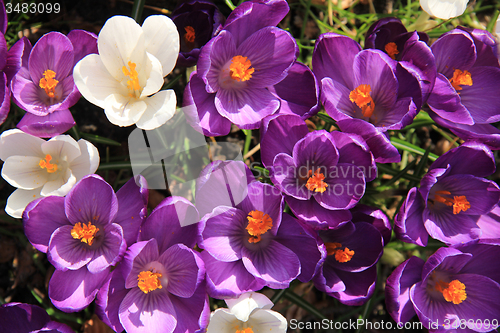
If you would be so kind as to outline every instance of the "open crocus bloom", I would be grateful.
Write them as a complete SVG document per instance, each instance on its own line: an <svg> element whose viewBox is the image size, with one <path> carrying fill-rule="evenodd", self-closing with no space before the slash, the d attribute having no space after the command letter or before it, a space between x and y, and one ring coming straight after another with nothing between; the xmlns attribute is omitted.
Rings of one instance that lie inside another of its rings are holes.
<svg viewBox="0 0 500 333"><path fill-rule="evenodd" d="M210 322L207 328L207 333L232 332L250 333L255 332L266 332L270 331L280 333L286 332L287 326L287 320L279 313L269 309L274 305L265 295L253 292L241 294L238 298L232 299L227 299L226 302L228 309L222 308L215 310L211 316Z"/></svg>
<svg viewBox="0 0 500 333"><path fill-rule="evenodd" d="M467 7L468 1L470 0L420 0L420 5L422 9L430 15L438 18L447 20L448 19L462 15Z"/></svg>
<svg viewBox="0 0 500 333"><path fill-rule="evenodd" d="M21 218L24 209L29 202L38 198L52 195L65 196L77 182L85 176L96 171L99 163L99 155L95 146L82 138L77 142L68 135L57 136L47 141L27 134L17 129L4 131L0 137L0 157L4 162L2 170L2 177L11 185L18 188L9 198L5 209L8 214L16 218Z"/></svg>
<svg viewBox="0 0 500 333"><path fill-rule="evenodd" d="M121 16L115 16L109 19L100 31L98 38L98 45L99 55L90 55L81 60L75 67L74 72L75 83L83 96L92 103L104 109L106 115L111 123L120 126L129 126L135 124L142 129L149 130L154 129L162 125L173 116L176 106L176 97L173 90L159 91L163 85L163 77L170 73L174 67L178 56L179 48L179 36L176 27L168 17L161 15L155 15L147 18L141 27L132 18Z"/></svg>

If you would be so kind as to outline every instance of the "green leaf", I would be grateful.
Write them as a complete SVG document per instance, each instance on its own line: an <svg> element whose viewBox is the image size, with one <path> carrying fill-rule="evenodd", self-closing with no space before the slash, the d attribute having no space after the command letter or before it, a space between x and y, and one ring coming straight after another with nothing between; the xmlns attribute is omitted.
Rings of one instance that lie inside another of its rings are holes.
<svg viewBox="0 0 500 333"><path fill-rule="evenodd" d="M103 144L116 146L120 146L122 145L118 142L111 139L96 135L87 133L85 133L79 132L80 136L89 141L93 143Z"/></svg>
<svg viewBox="0 0 500 333"><path fill-rule="evenodd" d="M425 154L425 150L417 146L400 139L393 137L391 137L391 142L396 148L404 150L410 152L415 153L422 156ZM428 159L432 161L435 161L438 157L438 156L432 153L429 153Z"/></svg>

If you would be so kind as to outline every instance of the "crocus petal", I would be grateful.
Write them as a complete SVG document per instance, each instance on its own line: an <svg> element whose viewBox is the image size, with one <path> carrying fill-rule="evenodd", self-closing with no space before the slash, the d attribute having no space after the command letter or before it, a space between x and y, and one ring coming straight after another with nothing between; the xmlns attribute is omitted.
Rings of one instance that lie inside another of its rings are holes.
<svg viewBox="0 0 500 333"><path fill-rule="evenodd" d="M86 175L94 173L97 169L100 160L98 151L96 147L92 144L86 140L81 139L77 142L80 149L80 156L73 160L70 164L71 171L75 178L79 180L83 178Z"/></svg>
<svg viewBox="0 0 500 333"><path fill-rule="evenodd" d="M334 269L326 269L323 265L313 279L315 287L319 290L329 294L340 291L345 290L345 285L343 281L339 277Z"/></svg>
<svg viewBox="0 0 500 333"><path fill-rule="evenodd" d="M411 188L399 212L395 218L394 230L398 238L406 242L414 243L421 246L427 246L428 234L424 226L423 216L422 216L424 208L424 202L417 188Z"/></svg>
<svg viewBox="0 0 500 333"><path fill-rule="evenodd" d="M300 169L305 168L306 174L313 166L322 167L320 170L329 174L331 167L335 167L338 161L338 151L334 144L331 135L330 137L324 129L319 131L315 131L308 134L296 143L293 150L293 159L295 164L299 169L299 178L302 173ZM329 175L325 174L326 178L329 179Z"/></svg>
<svg viewBox="0 0 500 333"><path fill-rule="evenodd" d="M460 273L471 274L478 274L489 278L495 281L500 281L500 271L496 265L484 265L492 261L489 260L495 260L494 258L500 254L500 247L494 238L489 240L484 240L472 242L462 245L457 246L457 249L464 253L469 253L474 256L461 268ZM498 213L498 209L495 209L496 213Z"/></svg>
<svg viewBox="0 0 500 333"><path fill-rule="evenodd" d="M230 312L239 320L244 322L248 321L249 318L253 311L257 309L271 309L274 304L264 295L259 293L253 292L245 293L241 295L237 298L226 299L225 301L228 307L229 312Z"/></svg>
<svg viewBox="0 0 500 333"><path fill-rule="evenodd" d="M80 148L77 142L73 138L68 135L62 135L53 138L46 142L42 143L41 148L44 156L48 154L53 157L57 156L64 157L65 161L70 163L81 154Z"/></svg>
<svg viewBox="0 0 500 333"><path fill-rule="evenodd" d="M32 201L42 197L40 193L40 188L32 190L16 189L9 197L6 204L5 211L11 216L15 218L21 218L24 210L27 205Z"/></svg>
<svg viewBox="0 0 500 333"><path fill-rule="evenodd" d="M57 179L47 181L43 186L40 192L41 195L44 196L54 195L63 196L67 194L76 183L76 179L69 169L66 169L62 177L55 178Z"/></svg>
<svg viewBox="0 0 500 333"><path fill-rule="evenodd" d="M8 86L7 85L7 78L4 72L0 77L0 96L1 100L0 105L0 124L2 124L5 120L6 119L10 109L10 100L11 92Z"/></svg>
<svg viewBox="0 0 500 333"><path fill-rule="evenodd" d="M117 332L120 332L124 330L120 322L118 314L120 305L129 290L125 288L125 281L122 272L123 264L118 264L116 268L111 272L109 277L99 291L96 298L96 313L101 320Z"/></svg>
<svg viewBox="0 0 500 333"><path fill-rule="evenodd" d="M58 308L66 312L74 312L82 310L90 304L94 299L97 293L107 279L109 274L109 270L105 270L99 273L95 274L90 273L85 266L80 269L64 271L56 270L52 276L49 283L49 296L53 304Z"/></svg>
<svg viewBox="0 0 500 333"><path fill-rule="evenodd" d="M299 200L292 197L286 197L285 200L296 217L305 222L315 229L322 229L335 228L351 220L351 213L347 210L333 210L327 209L319 205L319 203L313 198L306 200Z"/></svg>
<svg viewBox="0 0 500 333"><path fill-rule="evenodd" d="M446 20L455 17L459 16L463 14L467 6L468 0L455 0L451 1L429 0L420 0L420 5L425 12L432 16Z"/></svg>
<svg viewBox="0 0 500 333"><path fill-rule="evenodd" d="M0 136L0 158L4 161L10 156L20 155L23 156L43 156L41 149L41 144L45 142L45 141L41 139L27 134L17 129L11 129L3 132Z"/></svg>
<svg viewBox="0 0 500 333"><path fill-rule="evenodd" d="M441 247L433 254L429 258L424 264L422 271L422 280L425 284L429 278L433 275L434 270L438 269L445 271L450 274L456 274L460 272L461 268L465 266L473 257L470 253L464 253L459 250L455 248L449 247Z"/></svg>
<svg viewBox="0 0 500 333"><path fill-rule="evenodd" d="M263 331L273 331L282 332L286 331L287 325L287 320L280 313L270 310L260 309L253 313L248 321L248 324L259 329Z"/></svg>
<svg viewBox="0 0 500 333"><path fill-rule="evenodd" d="M0 307L0 327L6 331L4 332L30 332L44 327L46 323L51 320L46 311L40 307L35 305L14 302L5 304ZM14 317L17 320L13 320Z"/></svg>
<svg viewBox="0 0 500 333"><path fill-rule="evenodd" d="M87 244L82 242L78 239L74 239L71 234L73 227L72 225L63 225L53 232L50 239L47 253L49 261L59 270L78 270L90 262L94 254L94 250Z"/></svg>
<svg viewBox="0 0 500 333"><path fill-rule="evenodd" d="M94 53L98 53L97 42L97 36L93 33L83 30L76 29L70 31L67 36L67 37L71 42L73 46L74 52L74 65L87 55Z"/></svg>
<svg viewBox="0 0 500 333"><path fill-rule="evenodd" d="M232 326L234 322L238 320L233 313L224 308L219 308L212 312L209 324L207 328L207 333L232 333L234 330Z"/></svg>
<svg viewBox="0 0 500 333"><path fill-rule="evenodd" d="M142 90L139 98L143 99L159 91L164 83L163 75L162 66L159 60L151 54L147 53L146 62L142 66L146 68L143 71L148 74L144 85L141 85ZM140 84L142 76L146 77L145 73L138 74Z"/></svg>
<svg viewBox="0 0 500 333"><path fill-rule="evenodd" d="M20 70L23 63L25 64L25 72L28 72L27 65L32 46L28 39L25 37L23 37L13 45L11 47L7 53L7 58L6 65L3 72L7 75L8 82L10 82L16 73ZM27 78L29 78L29 73L25 73Z"/></svg>
<svg viewBox="0 0 500 333"><path fill-rule="evenodd" d="M7 158L4 163L2 169L2 177L10 184L15 187L29 190L41 187L49 180L49 173L38 165L43 157L40 153L40 157L32 156L12 156Z"/></svg>
<svg viewBox="0 0 500 333"><path fill-rule="evenodd" d="M69 223L64 212L64 198L62 197L51 196L38 200L34 201L27 206L23 214L24 232L33 246L40 251L46 253L52 233L58 228Z"/></svg>
<svg viewBox="0 0 500 333"><path fill-rule="evenodd" d="M332 296L335 297L344 304L352 306L358 306L363 304L374 294L377 276L377 272L376 265L363 271L355 273L342 271L335 271L339 277L345 284L345 289L341 291L332 293Z"/></svg>
<svg viewBox="0 0 500 333"><path fill-rule="evenodd" d="M352 209L350 211L352 215L352 219L351 219L353 223L363 222L367 222L371 224L379 231L383 238L385 245L389 243L391 238L391 224L387 216L381 209L377 209L373 207L367 206L362 204L358 204Z"/></svg>
<svg viewBox="0 0 500 333"><path fill-rule="evenodd" d="M425 228L430 236L443 242L450 245L453 244L465 243L478 238L481 233L476 223L477 217L473 216L460 214L456 215L446 212L433 212L425 210L423 215Z"/></svg>
<svg viewBox="0 0 500 333"><path fill-rule="evenodd" d="M135 100L128 96L119 94L111 94L104 100L105 106L105 113L108 119L112 124L120 126L129 126L135 124L142 116L145 112L148 107L148 105L145 101L141 100Z"/></svg>
<svg viewBox="0 0 500 333"><path fill-rule="evenodd" d="M177 101L175 93L173 90L164 90L158 92L152 96L143 99L147 106L146 109L140 118L136 123L137 127L144 130L150 130L155 129L166 123L174 114L176 110L176 105Z"/></svg>
<svg viewBox="0 0 500 333"><path fill-rule="evenodd" d="M305 186L305 181L299 181L299 179L308 177L309 168L307 166L297 167L292 156L284 153L279 153L274 159L272 168L270 172L270 177L275 186L285 194L301 200L308 200L311 196L311 192Z"/></svg>
<svg viewBox="0 0 500 333"><path fill-rule="evenodd" d="M203 330L208 324L210 316L210 310L205 283L201 283L191 297L186 299L172 295L170 299L174 307L177 318L182 318L182 320L178 321L174 333L195 332L199 332L200 327Z"/></svg>
<svg viewBox="0 0 500 333"><path fill-rule="evenodd" d="M365 184L364 174L361 169L352 164L338 163L335 167L330 169L328 177L325 179L328 187L324 193L317 193L314 197L322 207L329 209L349 209L355 206L356 204L364 194Z"/></svg>
<svg viewBox="0 0 500 333"><path fill-rule="evenodd" d="M89 271L94 274L102 271L106 269L110 266L114 266L119 261L120 261L126 249L127 245L123 237L123 231L120 225L113 223L112 224L104 225L102 231L104 240L99 240L99 246L95 249L93 257L91 261L86 265Z"/></svg>
<svg viewBox="0 0 500 333"><path fill-rule="evenodd" d="M24 132L34 136L45 138L53 137L61 134L67 131L76 124L71 113L68 109L64 109L42 116L38 116L28 112L26 112L22 119L16 126Z"/></svg>
<svg viewBox="0 0 500 333"><path fill-rule="evenodd" d="M497 205L488 213L480 216L476 222L477 226L481 229L481 234L480 238L489 239L493 239L500 238L500 207Z"/></svg>
<svg viewBox="0 0 500 333"><path fill-rule="evenodd" d="M128 247L124 260L122 262L122 268L123 276L126 277L125 284L125 288L131 289L138 286L138 275L142 271L151 269L147 265L157 260L159 256L156 238L152 238L152 239L135 243Z"/></svg>
<svg viewBox="0 0 500 333"><path fill-rule="evenodd" d="M476 60L476 50L473 39L467 32L457 29L455 29L444 35L433 43L431 48L436 60L437 71L442 74L447 78L452 78L455 69L468 70L470 69ZM435 0L431 0L437 2L442 2Z"/></svg>

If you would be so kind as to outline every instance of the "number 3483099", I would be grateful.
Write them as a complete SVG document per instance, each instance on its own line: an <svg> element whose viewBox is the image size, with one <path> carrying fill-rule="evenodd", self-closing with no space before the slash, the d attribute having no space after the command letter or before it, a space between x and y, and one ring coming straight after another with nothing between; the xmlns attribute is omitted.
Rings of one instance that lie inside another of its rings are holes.
<svg viewBox="0 0 500 333"><path fill-rule="evenodd" d="M6 13L10 14L13 12L18 13L22 13L26 14L29 13L33 14L38 13L59 13L61 9L60 3L18 3L16 4L8 3L5 4Z"/></svg>

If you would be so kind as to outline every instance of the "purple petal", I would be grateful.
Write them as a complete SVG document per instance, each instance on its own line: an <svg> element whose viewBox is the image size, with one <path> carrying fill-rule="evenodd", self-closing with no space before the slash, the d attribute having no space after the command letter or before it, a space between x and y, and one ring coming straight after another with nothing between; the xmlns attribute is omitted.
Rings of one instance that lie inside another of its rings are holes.
<svg viewBox="0 0 500 333"><path fill-rule="evenodd" d="M270 171L270 178L277 188L281 190L284 194L289 195L300 200L307 200L311 197L311 193L305 186L309 170L307 166L297 167L292 157L284 153L280 153L275 156L272 169Z"/></svg>
<svg viewBox="0 0 500 333"><path fill-rule="evenodd" d="M496 150L500 149L500 130L494 126L490 124L477 124L470 126L459 124L455 124L444 120L430 113L431 118L438 124L444 127L448 128L456 135L465 140L471 140L483 143L491 149Z"/></svg>
<svg viewBox="0 0 500 333"><path fill-rule="evenodd" d="M470 69L470 72L473 83L471 86L463 86L463 90L460 93L460 98L462 103L467 109L476 123L488 123L497 122L500 120L500 116L498 110L498 105L500 105L500 96L495 88L496 86L500 85L500 68L490 67L483 66L485 67L474 67Z"/></svg>
<svg viewBox="0 0 500 333"><path fill-rule="evenodd" d="M345 286L344 282L340 279L335 270L328 267L322 266L319 271L313 279L315 287L319 290L329 294L340 291L345 290Z"/></svg>
<svg viewBox="0 0 500 333"><path fill-rule="evenodd" d="M432 276L433 272L437 269L441 271L446 271L450 274L456 274L460 272L461 268L465 266L472 258L472 255L468 253L463 253L455 248L451 248L441 247L435 253L431 255L425 263L422 269L422 279L425 284L427 281Z"/></svg>
<svg viewBox="0 0 500 333"><path fill-rule="evenodd" d="M336 166L328 170L328 175L325 180L328 185L328 187L324 193L315 193L315 198L322 207L329 209L349 209L355 206L362 196L363 196L365 188L365 183L364 174L361 169L352 164L338 163Z"/></svg>
<svg viewBox="0 0 500 333"><path fill-rule="evenodd" d="M119 224L123 230L123 235L127 245L130 245L137 241L140 228L147 214L148 190L146 180L141 175L136 179L131 179L124 185L120 189L116 194L118 202L118 211L113 223Z"/></svg>
<svg viewBox="0 0 500 333"><path fill-rule="evenodd" d="M4 71L2 70L5 68L7 61L7 45L5 39L6 38L2 35L0 35L0 58L1 56L0 63L0 70ZM0 11L0 15L1 17L1 13ZM1 21L0 23L1 25Z"/></svg>
<svg viewBox="0 0 500 333"><path fill-rule="evenodd" d="M70 224L64 213L64 197L49 196L32 202L24 210L23 215L24 231L28 239L33 246L40 251L46 253L48 249L50 238L53 232L61 226Z"/></svg>
<svg viewBox="0 0 500 333"><path fill-rule="evenodd" d="M327 113L336 121L349 120L355 117L355 113L357 106L349 100L348 96L349 96L351 89L343 85L337 81L333 81L330 77L321 78L321 90L320 99Z"/></svg>
<svg viewBox="0 0 500 333"><path fill-rule="evenodd" d="M423 215L425 227L430 236L443 242L450 245L468 242L479 237L481 233L476 223L477 217L475 216L459 214L455 215L447 212L434 212L427 210L425 210Z"/></svg>
<svg viewBox="0 0 500 333"><path fill-rule="evenodd" d="M44 116L37 116L29 112L26 113L16 126L24 132L38 137L49 138L59 135L67 131L76 124L71 113L69 110L59 110Z"/></svg>
<svg viewBox="0 0 500 333"><path fill-rule="evenodd" d="M93 33L83 30L76 30L72 30L68 33L67 37L71 42L73 46L74 50L74 62L73 66L83 58L87 55L93 53L98 54L97 41L97 36Z"/></svg>
<svg viewBox="0 0 500 333"><path fill-rule="evenodd" d="M48 245L47 253L49 261L59 270L76 270L86 265L93 258L95 249L97 246L97 242L93 244L94 246L92 247L78 239L74 239L71 234L74 225L63 225L53 232Z"/></svg>
<svg viewBox="0 0 500 333"><path fill-rule="evenodd" d="M202 251L201 256L205 264L207 276L207 286L208 292L211 297L219 298L236 297L244 292L261 290L266 285L265 281L250 274L243 264L242 260L238 260L233 262L221 262L212 257L207 251Z"/></svg>
<svg viewBox="0 0 500 333"><path fill-rule="evenodd" d="M330 210L323 207L313 198L306 200L299 200L292 197L286 197L285 200L296 217L305 222L314 229L322 229L335 228L351 220L351 213L347 210Z"/></svg>
<svg viewBox="0 0 500 333"><path fill-rule="evenodd" d="M2 32L2 34L5 34L7 29L8 21L6 10L5 6L2 6L0 10L0 32Z"/></svg>
<svg viewBox="0 0 500 333"><path fill-rule="evenodd" d="M11 98L10 99L11 93L11 92L8 86L7 85L7 78L5 74L6 73L4 73L0 75L0 98L2 98L0 104L0 124L2 124L6 119L10 110Z"/></svg>
<svg viewBox="0 0 500 333"><path fill-rule="evenodd" d="M0 326L4 332L31 332L31 331L43 328L47 322L51 320L49 316L45 310L38 306L27 304L14 302L12 303L3 304L0 308ZM13 320L14 317L17 320Z"/></svg>
<svg viewBox="0 0 500 333"><path fill-rule="evenodd" d="M489 278L497 282L500 281L500 271L498 265L491 265L487 263L494 262L500 253L500 247L497 239L488 240L475 242L471 242L466 244L457 246L457 249L464 253L469 253L473 255L470 261L468 261L466 265L461 268L460 273L471 274L478 274Z"/></svg>
<svg viewBox="0 0 500 333"><path fill-rule="evenodd" d="M196 240L197 226L195 223L199 221L198 212L192 203L181 197L173 196L165 199L156 207L143 224L139 236L139 240L148 240L152 238L156 239L158 243L158 248L161 253L174 244L180 243L185 245L190 248L194 246Z"/></svg>
<svg viewBox="0 0 500 333"><path fill-rule="evenodd" d="M201 283L191 297L187 299L180 298L172 295L170 299L176 312L177 318L182 318L182 320L177 322L176 330L172 333L182 333L189 332L202 333L197 329L204 328L208 325L208 321L210 316L210 309L205 283Z"/></svg>
<svg viewBox="0 0 500 333"><path fill-rule="evenodd" d="M122 257L125 252L127 245L123 236L123 231L120 225L113 223L108 225L104 225L103 229L104 238L95 250L93 259L87 264L88 270L92 273L97 273L111 266L114 266Z"/></svg>
<svg viewBox="0 0 500 333"><path fill-rule="evenodd" d="M96 313L102 321L117 332L120 332L124 330L119 319L118 313L121 302L129 291L130 290L125 288L125 281L122 272L123 265L118 265L114 271L110 273L110 277L99 291L96 298Z"/></svg>
<svg viewBox="0 0 500 333"><path fill-rule="evenodd" d="M476 222L477 226L481 229L481 234L480 239L493 239L500 238L500 206L497 205L488 213L480 216ZM500 279L497 280L500 281Z"/></svg>
<svg viewBox="0 0 500 333"><path fill-rule="evenodd" d="M88 175L78 182L68 194L65 201L65 209L66 215L72 224L92 222L97 222L103 225L111 223L114 219L117 213L118 207L118 200L111 186L107 183L98 175Z"/></svg>
<svg viewBox="0 0 500 333"><path fill-rule="evenodd" d="M385 245L388 244L391 238L391 225L388 217L382 210L361 204L359 204L350 210L352 217L351 221L354 223L361 222L367 222L373 225L379 231L383 238Z"/></svg>
<svg viewBox="0 0 500 333"><path fill-rule="evenodd" d="M421 280L422 266L423 268L424 261L418 257L413 256L398 266L387 279L385 292L386 296L386 304L388 312L395 321L404 323L409 321L416 313L410 300L409 290L413 285Z"/></svg>
<svg viewBox="0 0 500 333"><path fill-rule="evenodd" d="M85 266L77 270L70 270L66 271L56 270L50 280L48 293L53 304L58 308L66 312L74 312L82 310L90 304L94 299L97 293L107 279L109 274L109 270L105 270L99 273L95 274L90 273Z"/></svg>
<svg viewBox="0 0 500 333"><path fill-rule="evenodd" d="M299 168L299 175L300 177L301 168L305 168L304 170L307 174L313 167L320 168L323 173L326 168L326 172L330 172L331 167L335 167L338 161L338 152L329 133L324 130L320 130L309 133L295 144L293 151L293 157L295 165ZM326 179L330 179L325 173Z"/></svg>
<svg viewBox="0 0 500 333"><path fill-rule="evenodd" d="M409 192L399 212L395 218L394 230L397 237L403 241L413 243L422 246L427 246L428 234L424 226L423 216L422 215L425 207L424 202L418 190L414 186Z"/></svg>
<svg viewBox="0 0 500 333"><path fill-rule="evenodd" d="M344 304L352 306L358 306L363 304L374 294L377 276L377 271L376 266L373 266L364 271L355 273L351 272L337 271L336 272L339 277L345 284L345 290L333 293L332 296L338 299Z"/></svg>
<svg viewBox="0 0 500 333"><path fill-rule="evenodd" d="M465 70L469 70L476 60L476 50L473 40L466 32L456 29L448 33L444 34L432 44L431 48L436 60L437 71L446 77L451 78L455 69Z"/></svg>
<svg viewBox="0 0 500 333"><path fill-rule="evenodd" d="M25 37L23 37L13 45L11 47L7 53L7 58L6 65L3 72L7 75L8 82L10 82L16 73L20 70L24 62L25 66L26 73L28 65L27 65L32 46L28 39ZM26 78L30 79L29 78L29 73L27 73Z"/></svg>
<svg viewBox="0 0 500 333"><path fill-rule="evenodd" d="M122 272L125 279L125 288L135 288L138 284L138 277L139 273L145 270L150 270L150 264L157 261L159 257L158 249L156 239L153 238L148 241L144 241L135 243L130 246L125 254L125 258L122 262Z"/></svg>

